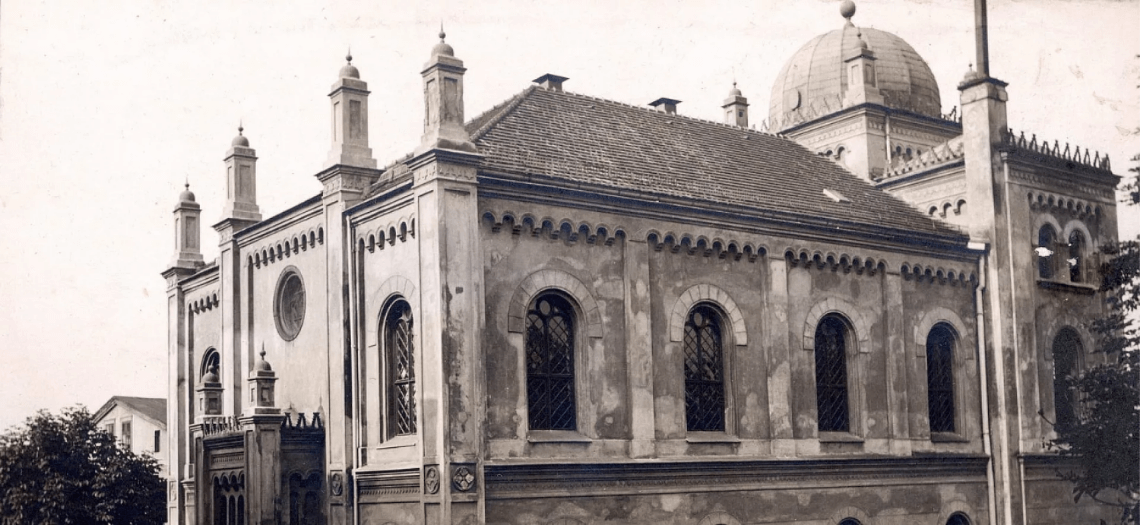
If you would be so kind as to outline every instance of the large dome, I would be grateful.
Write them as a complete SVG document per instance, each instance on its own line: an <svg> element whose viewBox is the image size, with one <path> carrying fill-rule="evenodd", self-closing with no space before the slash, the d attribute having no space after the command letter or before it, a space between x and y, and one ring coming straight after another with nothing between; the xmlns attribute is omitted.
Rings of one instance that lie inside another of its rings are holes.
<svg viewBox="0 0 1140 525"><path fill-rule="evenodd" d="M934 117L940 117L940 91L929 66L909 44L894 34L870 28L857 28L848 21L843 28L816 37L799 49L784 66L775 81L771 93L769 119L777 129L822 115L819 111L824 108L834 111L840 107L848 84L848 74L843 60L858 54L863 40L874 55L876 85L881 91L887 106Z"/></svg>

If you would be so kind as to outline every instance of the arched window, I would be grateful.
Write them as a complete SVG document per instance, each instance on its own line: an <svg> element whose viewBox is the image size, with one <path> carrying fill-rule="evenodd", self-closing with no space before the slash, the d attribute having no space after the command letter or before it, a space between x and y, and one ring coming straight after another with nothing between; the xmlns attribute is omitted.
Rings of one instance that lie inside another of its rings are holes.
<svg viewBox="0 0 1140 525"><path fill-rule="evenodd" d="M1079 335L1073 328L1064 328L1055 336L1052 347L1052 353L1054 368L1054 395L1055 425L1057 429L1066 429L1072 427L1077 421L1077 394L1075 384L1075 379L1079 372L1079 360L1082 353L1082 346Z"/></svg>
<svg viewBox="0 0 1140 525"><path fill-rule="evenodd" d="M1068 246L1069 253L1067 261L1069 268L1070 282L1083 282L1082 269L1084 245L1084 236L1079 230L1075 230L1070 234Z"/></svg>
<svg viewBox="0 0 1140 525"><path fill-rule="evenodd" d="M817 404L818 414L818 431L823 432L850 432L850 425L846 358L847 336L847 325L838 316L830 315L821 319L816 330L814 343Z"/></svg>
<svg viewBox="0 0 1140 525"><path fill-rule="evenodd" d="M847 518L840 521L839 525L862 525L857 519L853 518Z"/></svg>
<svg viewBox="0 0 1140 525"><path fill-rule="evenodd" d="M950 517L946 523L946 525L971 525L969 519L963 514L959 513L955 513Z"/></svg>
<svg viewBox="0 0 1140 525"><path fill-rule="evenodd" d="M390 305L384 319L383 329L386 372L386 400L389 437L417 434L415 359L413 321L410 305L404 299L398 299Z"/></svg>
<svg viewBox="0 0 1140 525"><path fill-rule="evenodd" d="M555 293L546 293L536 298L527 315L526 322L526 349L528 416L529 428L533 430L577 430L576 413L574 352L575 320L574 310L568 300Z"/></svg>
<svg viewBox="0 0 1140 525"><path fill-rule="evenodd" d="M928 334L926 344L928 391L928 411L930 431L948 433L955 431L955 419L953 367L953 354L955 343L955 336L950 327L944 324L938 324Z"/></svg>
<svg viewBox="0 0 1140 525"><path fill-rule="evenodd" d="M1038 245L1035 251L1038 257L1039 278L1043 279L1052 279L1054 276L1054 256L1056 240L1056 233L1053 227L1048 224L1044 224L1039 231Z"/></svg>
<svg viewBox="0 0 1140 525"><path fill-rule="evenodd" d="M698 304L690 310L684 328L684 362L686 421L688 431L725 431L725 401L723 335L721 316L710 304Z"/></svg>

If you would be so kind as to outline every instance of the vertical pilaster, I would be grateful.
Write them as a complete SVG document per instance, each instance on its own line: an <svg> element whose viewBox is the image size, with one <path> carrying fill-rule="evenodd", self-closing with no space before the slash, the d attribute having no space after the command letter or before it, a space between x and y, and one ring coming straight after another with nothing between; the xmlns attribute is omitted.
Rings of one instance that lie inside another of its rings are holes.
<svg viewBox="0 0 1140 525"><path fill-rule="evenodd" d="M187 426L188 410L187 401L190 397L189 386L184 372L187 364L187 331L185 297L178 281L191 273L190 269L177 269L173 268L163 273L167 281L168 311L168 346L167 350L168 362L168 406L166 423L167 427L167 481L168 523L172 525L185 525L185 517L180 511L183 494L181 484L185 475L182 468L187 459L186 442L187 434L181 430Z"/></svg>
<svg viewBox="0 0 1140 525"><path fill-rule="evenodd" d="M908 351L909 340L903 317L905 310L903 304L901 275L896 267L882 272L884 297L884 315L886 323L886 361L888 430L889 448L892 454L909 455L911 450L910 435L910 414L924 414L926 409L916 412L912 404L908 384L910 366L914 361L914 353Z"/></svg>
<svg viewBox="0 0 1140 525"><path fill-rule="evenodd" d="M649 248L645 239L625 239L622 245L623 250L625 301L625 336L631 417L631 433L630 456L634 458L646 458L655 456L655 433L652 332L649 257Z"/></svg>
<svg viewBox="0 0 1140 525"><path fill-rule="evenodd" d="M795 455L795 444L793 428L792 397L792 353L797 350L788 344L798 331L796 327L789 326L788 263L782 254L770 254L767 258L769 280L766 303L765 316L764 346L768 348L769 370L768 385L770 432L772 447L772 455L778 457L790 457Z"/></svg>
<svg viewBox="0 0 1140 525"><path fill-rule="evenodd" d="M481 470L482 448L481 406L484 402L480 337L482 321L483 275L479 244L476 169L477 156L456 151L435 149L413 159L409 163L414 173L417 215L420 219L422 314L424 388L423 427L425 463L437 463L445 483L441 485L440 523L461 523L465 520L481 521L483 488Z"/></svg>

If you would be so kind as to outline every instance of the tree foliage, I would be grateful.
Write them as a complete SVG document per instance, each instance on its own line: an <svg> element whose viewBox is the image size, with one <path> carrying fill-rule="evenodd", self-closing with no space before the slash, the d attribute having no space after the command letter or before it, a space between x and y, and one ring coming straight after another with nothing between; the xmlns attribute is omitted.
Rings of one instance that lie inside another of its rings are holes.
<svg viewBox="0 0 1140 525"><path fill-rule="evenodd" d="M159 465L153 458L134 454L117 444L114 437L97 428L91 415L84 407L66 408L57 416L43 410L27 419L23 426L13 427L0 437L0 521L4 524L159 524L165 521L165 483L159 475Z"/></svg>
<svg viewBox="0 0 1140 525"><path fill-rule="evenodd" d="M1096 338L1097 345L1094 352L1103 356L1102 361L1071 381L1059 380L1055 388L1073 388L1082 402L1075 425L1054 427L1058 436L1049 445L1062 456L1073 459L1078 468L1060 472L1061 477L1072 482L1075 500L1085 496L1121 509L1121 522L1140 524L1140 387L1140 331L1135 320L1140 313L1140 240L1119 242L1102 248L1101 291L1106 292L1109 312L1105 317L1093 321L1090 327ZM1140 164L1128 170L1134 174L1123 188L1132 204L1140 204ZM1140 163L1140 154L1131 160Z"/></svg>

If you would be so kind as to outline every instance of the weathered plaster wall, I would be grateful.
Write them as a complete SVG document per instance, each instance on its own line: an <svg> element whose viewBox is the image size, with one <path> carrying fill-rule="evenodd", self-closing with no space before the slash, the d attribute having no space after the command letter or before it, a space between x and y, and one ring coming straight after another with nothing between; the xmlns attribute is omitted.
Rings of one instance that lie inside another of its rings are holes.
<svg viewBox="0 0 1140 525"><path fill-rule="evenodd" d="M420 456L419 439L386 440L383 430L387 423L383 399L384 351L381 328L386 307L398 297L407 301L412 311L416 378L423 378L422 318L420 277L419 238L408 202L362 221L354 227L359 239L363 240L363 249L357 244L357 286L361 325L357 331L362 343L358 352L359 386L359 414L362 433L360 446L367 448L367 463L374 466L409 461ZM423 411L423 385L417 380L417 410ZM402 225L405 233L400 235Z"/></svg>
<svg viewBox="0 0 1140 525"><path fill-rule="evenodd" d="M242 253L242 278L250 280L240 288L249 296L242 297L243 332L245 368L242 372L242 407L249 402L244 378L264 347L267 359L277 374L276 405L288 412L309 413L328 410L329 383L330 373L326 364L328 330L337 328L328 326L328 303L340 299L338 293L327 290L325 250L342 248L338 243L321 238L314 245L292 250L292 239L316 231L321 222L319 215L252 242ZM277 329L274 310L274 297L280 279L288 269L294 270L301 276L305 293L304 318L297 336L291 341L284 340ZM286 239L291 247L259 263L249 264L250 257L276 249L279 240L284 246Z"/></svg>
<svg viewBox="0 0 1140 525"><path fill-rule="evenodd" d="M841 487L823 485L797 488L783 487L764 490L731 490L722 492L687 490L655 494L626 493L608 496L575 496L569 492L562 498L537 498L488 501L486 523L510 525L552 524L695 525L731 524L812 525L833 525L843 518L852 517L877 525L943 524L953 511L965 512L973 523L986 523L984 480L899 485L863 480Z"/></svg>

